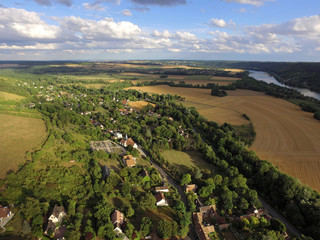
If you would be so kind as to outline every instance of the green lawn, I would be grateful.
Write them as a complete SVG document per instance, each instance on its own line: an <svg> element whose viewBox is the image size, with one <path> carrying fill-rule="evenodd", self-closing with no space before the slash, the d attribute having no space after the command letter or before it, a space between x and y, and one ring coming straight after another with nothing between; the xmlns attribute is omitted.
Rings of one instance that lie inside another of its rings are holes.
<svg viewBox="0 0 320 240"><path fill-rule="evenodd" d="M187 168L192 168L197 167L201 169L208 169L213 170L213 166L202 159L201 155L199 153L192 151L185 152L173 150L166 150L161 153L161 154L164 158L164 159L170 163L175 165L183 172L187 171L189 169Z"/></svg>

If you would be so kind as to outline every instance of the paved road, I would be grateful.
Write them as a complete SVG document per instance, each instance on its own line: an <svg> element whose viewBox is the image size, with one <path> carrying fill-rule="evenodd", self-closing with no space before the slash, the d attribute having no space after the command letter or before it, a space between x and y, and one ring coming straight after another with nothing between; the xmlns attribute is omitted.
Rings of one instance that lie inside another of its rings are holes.
<svg viewBox="0 0 320 240"><path fill-rule="evenodd" d="M156 168L163 178L164 179L170 184L174 186L178 191L181 197L181 200L185 205L187 209L187 199L184 193L184 191L182 187L176 183L174 179L168 174L159 166L154 162L152 161L150 161L155 168ZM196 240L197 238L197 237L193 220L189 226L189 231L188 235L183 239L185 240Z"/></svg>
<svg viewBox="0 0 320 240"><path fill-rule="evenodd" d="M301 235L301 233L291 224L281 215L265 201L260 197L259 198L264 208L267 209L268 213L273 217L278 218L286 227L288 232L292 233L293 234L297 237L300 237Z"/></svg>

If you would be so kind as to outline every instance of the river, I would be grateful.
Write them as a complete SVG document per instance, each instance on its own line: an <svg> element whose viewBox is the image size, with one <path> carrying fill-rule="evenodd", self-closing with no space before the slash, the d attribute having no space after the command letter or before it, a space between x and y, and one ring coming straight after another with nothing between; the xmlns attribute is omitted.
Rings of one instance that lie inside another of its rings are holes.
<svg viewBox="0 0 320 240"><path fill-rule="evenodd" d="M302 88L293 87L283 84L279 82L273 77L268 74L268 73L260 71L249 70L249 76L254 78L257 80L259 80L263 81L267 83L271 83L284 87L296 90L305 96L313 97L314 98L320 100L320 93L314 92L308 89Z"/></svg>

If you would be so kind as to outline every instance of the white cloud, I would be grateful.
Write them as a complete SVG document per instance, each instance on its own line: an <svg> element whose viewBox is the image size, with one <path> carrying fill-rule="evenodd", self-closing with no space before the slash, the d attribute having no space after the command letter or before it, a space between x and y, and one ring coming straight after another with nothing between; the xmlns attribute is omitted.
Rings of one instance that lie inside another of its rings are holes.
<svg viewBox="0 0 320 240"><path fill-rule="evenodd" d="M132 14L130 10L126 9L122 11L122 15L127 16L132 16Z"/></svg>
<svg viewBox="0 0 320 240"><path fill-rule="evenodd" d="M67 52L76 56L88 56L102 54L121 54L146 51L169 53L168 52L188 54L207 53L269 54L278 53L292 53L300 51L306 53L320 50L320 16L318 15L294 19L280 24L266 24L255 26L247 26L243 28L237 28L237 31L209 31L210 36L205 37L186 30L176 31L145 29L129 21L117 21L111 18L105 18L98 20L88 19L80 17L71 16L60 18L55 17L56 25L46 23L38 13L27 11L23 9L5 8L0 8L0 55L7 56L25 52L30 56L54 57L61 53L61 57ZM231 20L227 21L214 18L210 21L219 27L227 27L235 25Z"/></svg>
<svg viewBox="0 0 320 240"><path fill-rule="evenodd" d="M235 2L240 4L244 4L253 5L258 7L263 5L265 3L263 2L272 1L276 1L274 0L224 0L227 2Z"/></svg>
<svg viewBox="0 0 320 240"><path fill-rule="evenodd" d="M2 42L5 41L24 41L28 39L37 40L42 40L55 39L59 36L60 30L58 26L53 25L49 25L41 20L40 16L34 12L29 12L23 9L5 8L0 8L0 34Z"/></svg>
<svg viewBox="0 0 320 240"><path fill-rule="evenodd" d="M169 48L168 51L172 52L177 53L181 52L181 49L173 48Z"/></svg>
<svg viewBox="0 0 320 240"><path fill-rule="evenodd" d="M209 22L209 25L215 27L223 28L230 27L234 27L235 25L235 23L231 20L230 20L227 22L224 20L223 19L211 18Z"/></svg>

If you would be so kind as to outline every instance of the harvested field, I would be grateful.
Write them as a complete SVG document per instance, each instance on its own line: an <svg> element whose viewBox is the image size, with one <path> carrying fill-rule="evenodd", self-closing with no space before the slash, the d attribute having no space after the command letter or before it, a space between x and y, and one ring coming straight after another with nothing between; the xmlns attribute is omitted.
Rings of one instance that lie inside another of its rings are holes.
<svg viewBox="0 0 320 240"><path fill-rule="evenodd" d="M156 105L145 101L136 101L134 102L130 102L128 103L134 110L139 111L144 107L148 105L149 104L153 106L154 106Z"/></svg>
<svg viewBox="0 0 320 240"><path fill-rule="evenodd" d="M89 88L100 89L111 85L107 84L102 84L96 83L98 84L87 84L83 85L87 88Z"/></svg>
<svg viewBox="0 0 320 240"><path fill-rule="evenodd" d="M234 68L228 69L229 68L223 70L225 71L229 71L235 73L239 72L243 72L245 70L241 69L232 69Z"/></svg>
<svg viewBox="0 0 320 240"><path fill-rule="evenodd" d="M297 178L303 183L307 184L316 190L320 192L320 122L314 119L312 113L308 113L303 111L297 106L284 100L272 97L259 92L244 90L228 91L228 96L222 98L210 96L210 90L202 89L176 88L171 88L167 86L155 86L151 87L138 87L134 88L148 92L177 94L186 98L185 105L196 107L200 114L209 119L219 123L228 122L235 125L245 124L249 122L242 117L242 113L246 113L250 118L253 123L256 133L256 139L251 147L261 159L266 159L278 166L280 170Z"/></svg>
<svg viewBox="0 0 320 240"><path fill-rule="evenodd" d="M10 93L4 92L0 92L0 100L11 101L18 101L24 99L25 97Z"/></svg>
<svg viewBox="0 0 320 240"><path fill-rule="evenodd" d="M26 151L31 151L38 147L42 143L46 136L46 128L44 122L40 119L36 119L28 117L23 117L15 116L4 114L0 114L0 136L1 134L0 143L0 178L4 178L7 172L11 170L16 171L19 164L25 162Z"/></svg>

